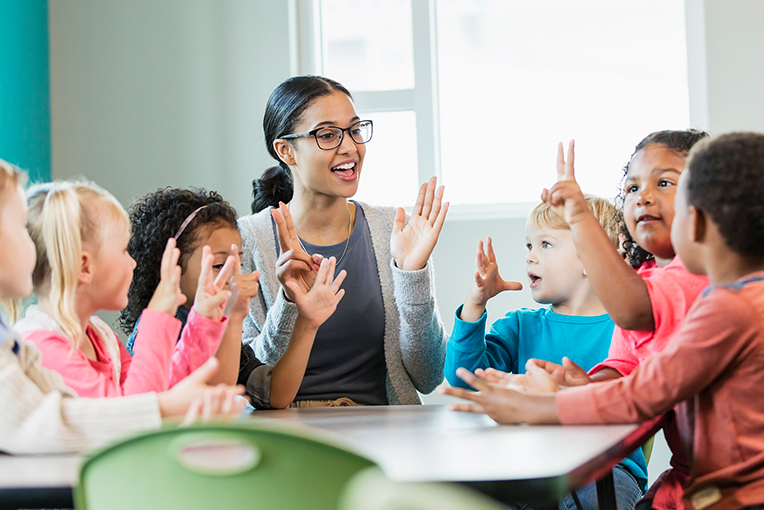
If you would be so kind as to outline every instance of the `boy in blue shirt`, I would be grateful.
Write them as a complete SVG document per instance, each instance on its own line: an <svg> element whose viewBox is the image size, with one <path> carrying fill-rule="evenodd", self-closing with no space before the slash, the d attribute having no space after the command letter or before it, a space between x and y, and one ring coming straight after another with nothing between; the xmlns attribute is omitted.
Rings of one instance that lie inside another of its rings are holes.
<svg viewBox="0 0 764 510"><path fill-rule="evenodd" d="M534 310L524 308L510 312L492 324L489 334L485 334L487 318L486 305L489 299L506 290L520 290L521 283L504 281L499 274L491 238L487 239L485 251L482 240L478 242L475 279L463 305L457 309L452 333L447 345L445 375L450 385L469 388L455 373L460 366L469 370L493 368L506 372L524 373L527 360L531 358L559 361L564 355L587 371L607 357L614 325L588 281L585 269L577 256L570 229L566 222L543 203L533 208L526 225L526 265L532 296L536 302L551 306ZM618 510L631 510L642 496L646 482L646 464L641 450L636 450L614 470ZM619 245L616 209L605 199L588 196L585 201L607 232L615 246ZM596 487L590 484L560 502L560 509L575 510L580 502L583 510L597 509Z"/></svg>

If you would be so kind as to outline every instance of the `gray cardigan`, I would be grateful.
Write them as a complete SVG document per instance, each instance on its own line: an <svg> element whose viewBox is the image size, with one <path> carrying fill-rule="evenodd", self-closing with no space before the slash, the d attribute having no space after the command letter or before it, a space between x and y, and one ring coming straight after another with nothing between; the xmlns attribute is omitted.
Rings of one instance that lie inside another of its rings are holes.
<svg viewBox="0 0 764 510"><path fill-rule="evenodd" d="M389 404L421 404L417 391L430 394L442 381L447 339L435 301L433 265L431 261L421 270L405 271L395 267L390 251L390 239L396 209L359 204L362 208L368 224L376 259L383 300L385 322L384 349L387 368L386 388ZM275 365L287 348L297 315L296 305L287 300L275 273L277 256L270 209L238 219L243 247L242 273L250 273L257 269L261 270L259 294L251 302L250 311L243 325L243 342L251 346L258 358L269 365Z"/></svg>

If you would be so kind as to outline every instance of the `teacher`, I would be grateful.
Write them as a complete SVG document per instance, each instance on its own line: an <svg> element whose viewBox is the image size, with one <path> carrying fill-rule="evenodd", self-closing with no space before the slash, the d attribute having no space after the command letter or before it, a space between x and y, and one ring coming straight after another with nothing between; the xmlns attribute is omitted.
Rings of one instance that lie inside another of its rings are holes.
<svg viewBox="0 0 764 510"><path fill-rule="evenodd" d="M448 203L441 204L444 187L436 189L435 177L421 186L414 210L407 222L403 208L376 207L350 200L357 192L366 150L373 133L373 122L358 117L350 92L338 82L319 76L295 76L279 85L270 96L262 122L268 151L279 164L265 171L260 179L253 181L253 214L239 219L244 254L242 272L261 271L261 292L251 301L250 312L243 326L243 339L263 362L274 366L286 349L298 314L286 281L310 288L321 257L336 257L338 271L346 269L345 295L332 316L318 330L301 386L292 407L355 405L421 404L417 391L429 394L443 379L446 337L435 302L433 268L429 259L445 219ZM288 204L275 213L270 211L281 202Z"/></svg>

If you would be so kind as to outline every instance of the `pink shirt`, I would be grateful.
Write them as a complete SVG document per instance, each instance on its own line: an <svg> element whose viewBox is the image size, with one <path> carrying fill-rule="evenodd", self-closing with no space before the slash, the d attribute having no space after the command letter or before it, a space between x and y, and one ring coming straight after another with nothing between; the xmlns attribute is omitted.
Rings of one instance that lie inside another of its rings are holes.
<svg viewBox="0 0 764 510"><path fill-rule="evenodd" d="M557 409L562 423L631 423L648 419L675 408L679 435L690 460L689 478L684 488L684 507L693 510L731 510L764 503L764 356L764 271L748 276L732 285L715 287L692 307L683 326L663 350L643 361L628 377L566 390L556 394Z"/></svg>
<svg viewBox="0 0 764 510"><path fill-rule="evenodd" d="M635 331L623 329L616 325L613 334L608 358L590 370L592 374L606 367L613 368L623 375L628 375L642 361L665 348L669 340L680 328L688 311L699 295L709 284L708 277L691 274L684 267L677 255L669 264L662 268L657 267L654 260L650 260L637 270L647 285L649 297L652 308L655 325L655 329L651 331Z"/></svg>
<svg viewBox="0 0 764 510"><path fill-rule="evenodd" d="M24 340L34 343L42 353L42 365L61 374L66 385L73 389L80 397L108 397L165 391L176 384L209 359L217 351L228 319L217 322L191 311L187 324L178 340L181 325L180 321L168 314L147 309L141 314L137 337L145 339L136 343L135 354L132 358L112 330L95 316L85 330L96 351L97 360L89 360L55 325L50 323L53 319L39 311L18 323ZM119 359L115 361L113 354L119 355Z"/></svg>

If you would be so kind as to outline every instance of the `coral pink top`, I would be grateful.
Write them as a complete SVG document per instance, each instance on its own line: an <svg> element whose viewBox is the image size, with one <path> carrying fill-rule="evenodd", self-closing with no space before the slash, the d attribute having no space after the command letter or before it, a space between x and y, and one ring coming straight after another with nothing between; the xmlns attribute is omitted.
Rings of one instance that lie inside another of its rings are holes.
<svg viewBox="0 0 764 510"><path fill-rule="evenodd" d="M228 320L217 322L191 311L187 324L178 340L181 322L169 314L147 309L142 312L137 335L145 340L136 343L135 354L132 358L112 330L99 317L93 316L85 332L95 348L97 360L90 360L78 348L73 348L71 340L65 336L54 319L32 306L23 320L13 326L22 336L24 340L34 343L42 353L42 365L61 374L65 383L81 397L108 397L164 391L176 384L209 359L217 351Z"/></svg>
<svg viewBox="0 0 764 510"><path fill-rule="evenodd" d="M657 267L653 259L647 262L636 271L647 284L649 297L652 308L655 325L655 329L651 331L635 331L623 329L616 325L611 342L608 358L591 369L592 374L606 367L613 368L623 375L629 375L640 362L665 348L669 340L680 328L688 311L699 295L709 284L708 276L695 275L687 271L677 255L669 264L662 268Z"/></svg>
<svg viewBox="0 0 764 510"><path fill-rule="evenodd" d="M570 424L589 423L628 423L646 420L676 407L676 421L683 448L688 453L691 467L684 489L684 506L680 501L676 507L691 510L732 510L748 506L764 504L764 352L764 271L750 275L730 285L714 287L692 307L683 326L663 350L641 363L628 377L566 390L557 394L556 403L561 422Z"/></svg>

